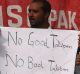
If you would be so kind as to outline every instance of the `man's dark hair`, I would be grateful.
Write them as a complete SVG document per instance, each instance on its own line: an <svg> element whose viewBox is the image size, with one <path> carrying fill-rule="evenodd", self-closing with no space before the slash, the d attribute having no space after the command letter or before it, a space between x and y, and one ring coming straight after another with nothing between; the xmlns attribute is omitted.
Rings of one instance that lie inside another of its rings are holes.
<svg viewBox="0 0 80 74"><path fill-rule="evenodd" d="M49 13L50 15L51 10L51 6L49 2L46 0L32 0L32 4L34 2L42 3L43 5L43 7L42 8L45 13Z"/></svg>

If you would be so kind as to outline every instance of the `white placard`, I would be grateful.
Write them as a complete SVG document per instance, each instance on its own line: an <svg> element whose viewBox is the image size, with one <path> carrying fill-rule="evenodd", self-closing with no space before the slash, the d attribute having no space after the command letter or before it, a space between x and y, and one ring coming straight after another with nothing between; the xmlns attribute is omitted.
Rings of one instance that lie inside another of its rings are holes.
<svg viewBox="0 0 80 74"><path fill-rule="evenodd" d="M37 29L21 28L1 28L0 41L0 74L74 74L75 61L76 55L78 44L78 36L79 32L78 31L64 30L60 30L44 29Z"/></svg>

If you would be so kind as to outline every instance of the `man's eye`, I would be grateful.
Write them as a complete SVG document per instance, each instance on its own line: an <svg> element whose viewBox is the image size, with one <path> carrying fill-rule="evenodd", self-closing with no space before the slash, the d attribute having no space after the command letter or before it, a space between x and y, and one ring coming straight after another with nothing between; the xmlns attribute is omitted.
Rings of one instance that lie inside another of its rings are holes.
<svg viewBox="0 0 80 74"><path fill-rule="evenodd" d="M31 9L28 10L30 14L31 12L36 13L40 11L36 10L30 10Z"/></svg>
<svg viewBox="0 0 80 74"><path fill-rule="evenodd" d="M28 10L30 14L31 11L32 10Z"/></svg>
<svg viewBox="0 0 80 74"><path fill-rule="evenodd" d="M33 10L34 14L35 13L39 12L37 10Z"/></svg>

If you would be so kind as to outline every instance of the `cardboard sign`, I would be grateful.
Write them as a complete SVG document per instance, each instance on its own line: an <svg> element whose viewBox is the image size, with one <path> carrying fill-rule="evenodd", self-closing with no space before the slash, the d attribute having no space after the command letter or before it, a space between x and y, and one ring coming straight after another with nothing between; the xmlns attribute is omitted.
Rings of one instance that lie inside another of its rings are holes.
<svg viewBox="0 0 80 74"><path fill-rule="evenodd" d="M1 28L0 41L0 74L74 74L75 61L77 49L78 39L78 31L73 31L63 30L65 31L60 30L44 29L36 29L20 28Z"/></svg>

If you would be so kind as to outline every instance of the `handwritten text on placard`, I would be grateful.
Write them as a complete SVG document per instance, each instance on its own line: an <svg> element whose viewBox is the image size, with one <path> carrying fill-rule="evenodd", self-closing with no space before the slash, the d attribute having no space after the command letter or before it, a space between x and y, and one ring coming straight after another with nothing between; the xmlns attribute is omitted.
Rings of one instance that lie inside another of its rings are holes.
<svg viewBox="0 0 80 74"><path fill-rule="evenodd" d="M14 28L1 28L2 36L4 40L5 38L5 42L1 42L3 43L2 46L5 47L5 52L6 50L5 56L1 57L0 55L0 74L61 74L59 73L64 74L73 74L74 72L75 60L77 48L77 37L78 33L75 31L69 31L69 32L65 30L64 31L64 32L60 30L50 30L44 29L46 30L40 29L28 29L24 28L20 29Z"/></svg>

